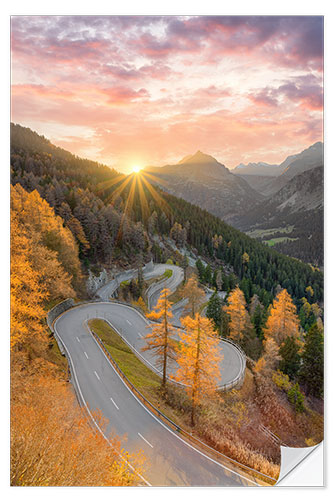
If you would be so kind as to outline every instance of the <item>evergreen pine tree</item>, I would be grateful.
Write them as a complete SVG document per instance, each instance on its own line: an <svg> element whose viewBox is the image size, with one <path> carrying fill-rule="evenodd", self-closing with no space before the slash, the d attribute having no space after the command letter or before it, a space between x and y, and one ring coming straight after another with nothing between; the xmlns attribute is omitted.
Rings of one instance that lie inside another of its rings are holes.
<svg viewBox="0 0 333 500"><path fill-rule="evenodd" d="M304 397L301 391L300 392L299 384L297 383L291 387L288 392L287 395L289 402L294 406L296 413L302 413L304 410Z"/></svg>
<svg viewBox="0 0 333 500"><path fill-rule="evenodd" d="M316 323L310 329L306 335L304 349L302 356L302 364L299 377L300 381L305 385L307 394L310 394L319 397L323 397L324 371L324 341L323 332Z"/></svg>
<svg viewBox="0 0 333 500"><path fill-rule="evenodd" d="M210 298L208 304L206 312L206 316L213 321L214 327L219 333L221 333L222 315L222 306L221 301L217 293L215 292Z"/></svg>
<svg viewBox="0 0 333 500"><path fill-rule="evenodd" d="M210 265L208 264L206 267L204 274L204 278L205 282L209 285L211 285L212 281L212 270Z"/></svg>
<svg viewBox="0 0 333 500"><path fill-rule="evenodd" d="M299 347L297 343L293 337L287 337L285 341L279 349L279 353L282 359L279 365L279 369L293 379L296 377L300 367L300 362L301 358L299 354Z"/></svg>
<svg viewBox="0 0 333 500"><path fill-rule="evenodd" d="M138 295L141 296L142 296L144 288L144 280L142 267L141 265L138 269L138 279L137 277Z"/></svg>
<svg viewBox="0 0 333 500"><path fill-rule="evenodd" d="M199 280L202 284L204 280L205 267L201 260L199 259L196 261L196 265L199 277Z"/></svg>
<svg viewBox="0 0 333 500"><path fill-rule="evenodd" d="M263 326L265 321L264 312L262 306L258 304L255 309L253 314L251 318L251 321L253 325L256 336L261 340L263 340L264 335L263 334Z"/></svg>

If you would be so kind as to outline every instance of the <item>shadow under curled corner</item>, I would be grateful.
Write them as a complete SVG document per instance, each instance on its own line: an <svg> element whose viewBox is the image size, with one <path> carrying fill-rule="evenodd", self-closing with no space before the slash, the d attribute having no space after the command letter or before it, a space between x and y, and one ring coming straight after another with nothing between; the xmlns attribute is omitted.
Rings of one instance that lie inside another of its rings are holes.
<svg viewBox="0 0 333 500"><path fill-rule="evenodd" d="M324 486L324 447L323 441L315 446L303 448L294 448L281 446L281 464L279 478L275 485L276 486L312 486L317 487Z"/></svg>

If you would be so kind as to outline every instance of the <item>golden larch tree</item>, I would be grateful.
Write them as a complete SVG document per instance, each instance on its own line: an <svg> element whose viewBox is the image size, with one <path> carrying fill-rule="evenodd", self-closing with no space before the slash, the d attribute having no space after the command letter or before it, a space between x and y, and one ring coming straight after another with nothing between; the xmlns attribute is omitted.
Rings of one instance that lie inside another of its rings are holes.
<svg viewBox="0 0 333 500"><path fill-rule="evenodd" d="M66 274L66 281L70 276L70 285L75 288L79 288L82 283L82 276L80 262L78 256L78 249L74 237L69 229L64 227L64 221L60 217L55 215L53 208L44 200L40 196L36 190L30 193L26 192L18 183L11 190L11 207L17 217L19 224L24 226L26 233L32 241L36 242L52 252L55 252L55 256L63 268L61 279L64 279L64 271ZM37 254L36 259L39 259Z"/></svg>
<svg viewBox="0 0 333 500"><path fill-rule="evenodd" d="M229 316L229 332L230 337L234 340L239 341L243 338L248 328L252 327L251 326L249 315L246 309L246 303L245 299L244 294L241 289L237 286L230 294L228 300L228 304L225 308L225 310Z"/></svg>
<svg viewBox="0 0 333 500"><path fill-rule="evenodd" d="M268 337L270 338L265 339L263 343L264 348L264 352L255 365L255 372L269 373L277 368L279 362L282 358L279 354L279 348L275 341L272 337Z"/></svg>
<svg viewBox="0 0 333 500"><path fill-rule="evenodd" d="M146 344L142 349L142 351L146 351L150 350L154 352L156 358L157 366L162 369L162 387L165 388L167 376L167 368L169 359L175 359L175 341L173 337L175 330L170 323L170 319L172 318L171 305L167 298L170 293L170 289L164 288L161 293L158 301L153 311L147 314L147 318L161 322L148 326L152 330L145 336Z"/></svg>
<svg viewBox="0 0 333 500"><path fill-rule="evenodd" d="M46 285L41 283L42 274L38 270L33 268L29 259L31 252L30 241L24 233L24 228L19 224L15 213L11 212L11 349L18 348L25 342L37 336L40 342L43 337L43 320L45 317L45 312L42 306L43 302L48 296Z"/></svg>
<svg viewBox="0 0 333 500"><path fill-rule="evenodd" d="M293 337L298 340L299 334L299 321L295 304L293 303L292 299L286 289L282 289L277 295L273 302L264 330L265 339L272 337L279 347L287 337Z"/></svg>
<svg viewBox="0 0 333 500"><path fill-rule="evenodd" d="M147 306L142 296L139 296L138 300L133 302L133 305L140 308L146 315L147 311L148 311Z"/></svg>
<svg viewBox="0 0 333 500"><path fill-rule="evenodd" d="M192 318L194 318L196 313L203 302L205 298L205 292L200 288L199 288L197 279L195 277L191 277L184 286L183 291L183 296L188 299L188 303L184 309L190 313Z"/></svg>
<svg viewBox="0 0 333 500"><path fill-rule="evenodd" d="M219 347L219 340L210 320L196 313L194 318L187 316L181 320L184 330L179 332L180 340L176 347L177 353L177 362L179 367L174 377L176 381L183 383L188 394L191 400L191 424L194 425L194 420L195 410L205 396L211 396L215 393L220 376L220 364L222 357Z"/></svg>
<svg viewBox="0 0 333 500"><path fill-rule="evenodd" d="M115 436L110 436L110 446L105 439L90 423L76 403L74 396L64 382L48 374L47 363L37 367L40 375L27 375L27 370L18 373L14 372L11 381L11 463L10 480L12 486L124 486L135 485L141 482L140 478L136 473L142 474L144 470L144 455L140 451L132 455L122 452L120 440ZM100 414L95 413L94 417L100 427L106 433L106 423ZM135 472L122 460L120 454L133 466Z"/></svg>
<svg viewBox="0 0 333 500"><path fill-rule="evenodd" d="M73 288L74 274L79 278L81 274L77 246L69 229L63 227L63 222L61 218L56 216L52 208L40 196L37 191L30 193L26 192L19 184L11 188L11 347L22 348L22 344L34 342L35 335L45 333L42 326L46 314L43 308L48 301L60 298L72 297L76 295ZM39 335L38 342L42 341L43 336Z"/></svg>

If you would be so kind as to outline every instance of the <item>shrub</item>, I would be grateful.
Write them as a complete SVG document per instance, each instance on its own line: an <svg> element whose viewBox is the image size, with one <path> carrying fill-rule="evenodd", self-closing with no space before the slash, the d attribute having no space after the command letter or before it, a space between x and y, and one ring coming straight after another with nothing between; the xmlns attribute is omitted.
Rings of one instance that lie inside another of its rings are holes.
<svg viewBox="0 0 333 500"><path fill-rule="evenodd" d="M298 383L294 384L289 390L287 394L289 402L294 406L296 413L300 413L304 412L305 409L304 404L304 396L301 392Z"/></svg>
<svg viewBox="0 0 333 500"><path fill-rule="evenodd" d="M272 378L273 382L281 389L282 389L286 392L287 392L291 389L292 385L287 374L282 373L279 369L278 371L274 372L273 371Z"/></svg>

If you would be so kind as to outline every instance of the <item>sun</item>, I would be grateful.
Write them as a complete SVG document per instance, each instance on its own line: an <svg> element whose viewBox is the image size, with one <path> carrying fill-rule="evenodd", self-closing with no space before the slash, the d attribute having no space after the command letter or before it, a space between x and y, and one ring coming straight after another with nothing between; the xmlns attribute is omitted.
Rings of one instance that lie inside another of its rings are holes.
<svg viewBox="0 0 333 500"><path fill-rule="evenodd" d="M142 168L138 165L134 165L132 168L132 172L135 173L139 173L141 169Z"/></svg>

